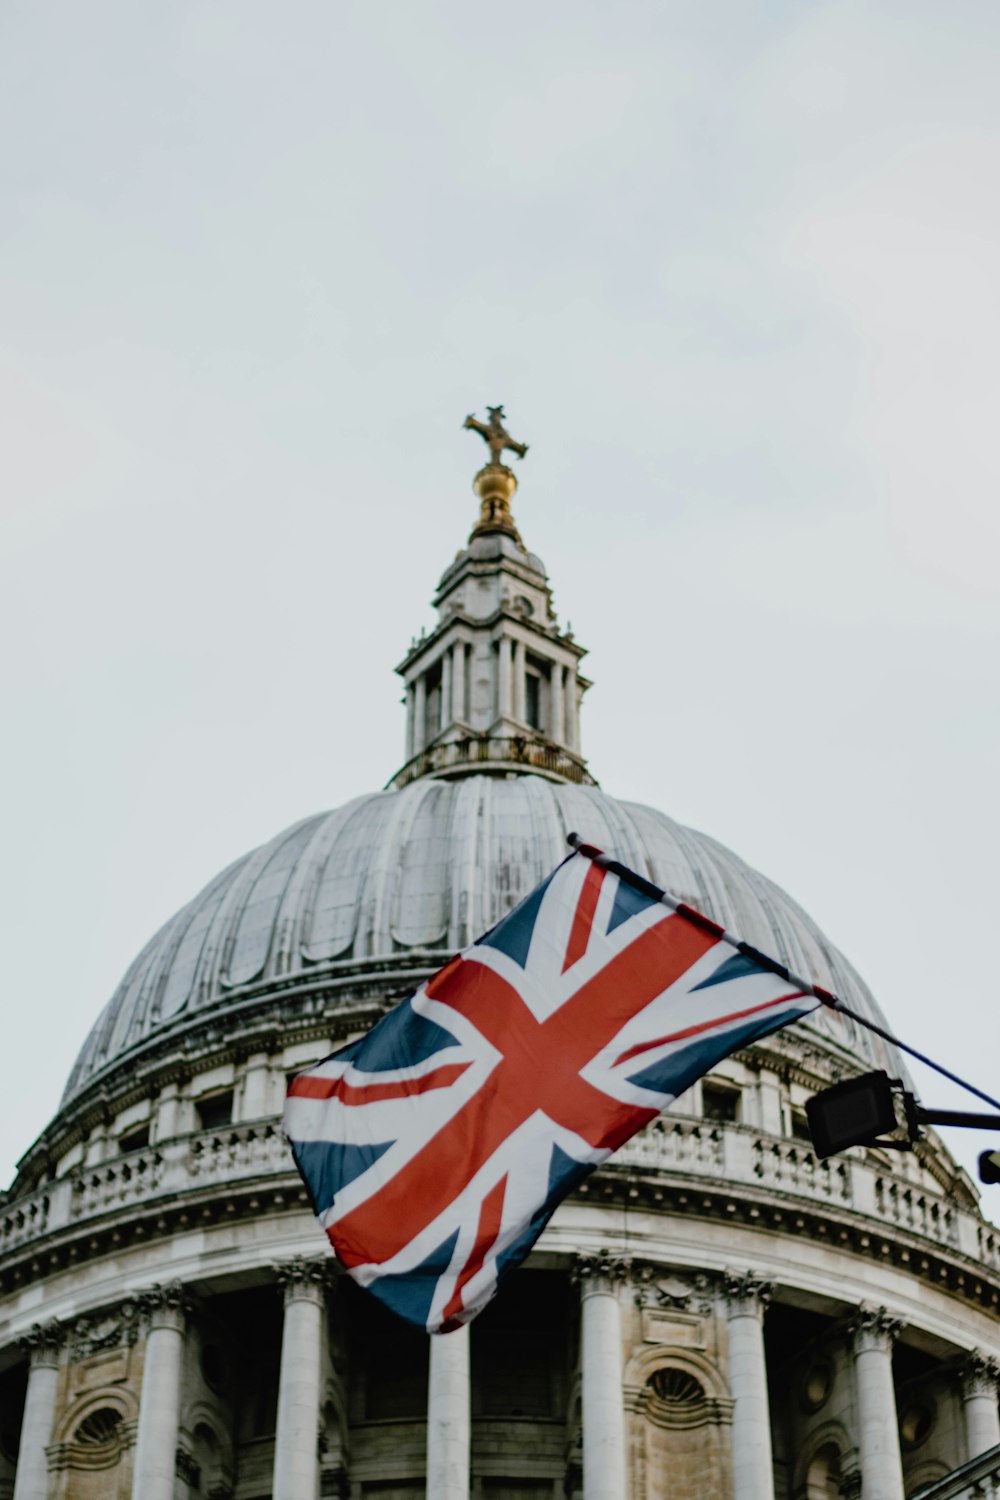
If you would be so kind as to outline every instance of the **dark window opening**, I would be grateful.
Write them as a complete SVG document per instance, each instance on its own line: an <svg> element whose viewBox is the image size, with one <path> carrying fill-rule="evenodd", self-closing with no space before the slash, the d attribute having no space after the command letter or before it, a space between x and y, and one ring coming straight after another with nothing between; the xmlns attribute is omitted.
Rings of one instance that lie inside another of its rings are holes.
<svg viewBox="0 0 1000 1500"><path fill-rule="evenodd" d="M150 1133L148 1122L128 1131L119 1138L119 1150L123 1154L149 1147Z"/></svg>
<svg viewBox="0 0 1000 1500"><path fill-rule="evenodd" d="M196 1109L201 1129L216 1129L231 1124L233 1116L233 1090L226 1091L209 1095L197 1102Z"/></svg>
<svg viewBox="0 0 1000 1500"><path fill-rule="evenodd" d="M535 673L529 670L525 675L525 719L528 725L537 730L542 730L541 711L541 678Z"/></svg>
<svg viewBox="0 0 1000 1500"><path fill-rule="evenodd" d="M740 1094L737 1088L711 1083L704 1083L702 1089L702 1115L707 1120L726 1122L735 1122L739 1121L740 1103Z"/></svg>

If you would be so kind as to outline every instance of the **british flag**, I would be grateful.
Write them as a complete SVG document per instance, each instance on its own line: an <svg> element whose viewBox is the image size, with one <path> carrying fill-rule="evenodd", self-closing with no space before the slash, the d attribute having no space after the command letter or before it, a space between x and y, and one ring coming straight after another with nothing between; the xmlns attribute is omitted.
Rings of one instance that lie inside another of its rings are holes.
<svg viewBox="0 0 1000 1500"><path fill-rule="evenodd" d="M491 931L451 961L363 1037L292 1080L286 1105L284 1127L319 1221L340 1261L351 1275L403 1318L436 1334L466 1323L492 1298L502 1277L525 1257L564 1195L722 1057L816 1008L815 992L653 887L584 847L573 854Z"/></svg>

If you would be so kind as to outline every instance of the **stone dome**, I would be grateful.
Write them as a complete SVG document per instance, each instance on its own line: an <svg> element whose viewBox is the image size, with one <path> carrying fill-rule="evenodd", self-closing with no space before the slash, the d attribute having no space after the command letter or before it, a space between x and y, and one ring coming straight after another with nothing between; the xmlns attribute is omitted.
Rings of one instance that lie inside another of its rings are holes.
<svg viewBox="0 0 1000 1500"><path fill-rule="evenodd" d="M884 1018L863 980L805 912L782 890L719 843L644 805L618 801L595 787L558 783L530 774L500 778L473 774L457 781L424 777L399 790L376 792L301 821L226 868L158 932L137 957L90 1033L68 1080L63 1104L150 1043L177 1036L212 1012L217 1016L274 987L350 975L386 962L399 972L430 968L489 928L567 855L566 835L573 830L752 943L837 994L849 1007L885 1026ZM819 1012L809 1027L865 1065L900 1071L900 1059L876 1037L843 1018Z"/></svg>

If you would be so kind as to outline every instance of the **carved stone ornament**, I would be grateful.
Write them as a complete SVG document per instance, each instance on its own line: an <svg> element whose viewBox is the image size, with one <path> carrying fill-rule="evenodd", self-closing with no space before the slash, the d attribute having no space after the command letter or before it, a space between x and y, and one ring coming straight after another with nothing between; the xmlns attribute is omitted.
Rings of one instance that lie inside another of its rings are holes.
<svg viewBox="0 0 1000 1500"><path fill-rule="evenodd" d="M726 1270L723 1274L723 1290L730 1316L762 1316L773 1290L773 1283L749 1270L741 1272Z"/></svg>
<svg viewBox="0 0 1000 1500"><path fill-rule="evenodd" d="M315 1301L320 1300L331 1276L332 1262L326 1258L315 1259L297 1255L287 1262L275 1263L272 1268L277 1281L283 1292L285 1303L298 1299Z"/></svg>
<svg viewBox="0 0 1000 1500"><path fill-rule="evenodd" d="M996 1401L1000 1379L1000 1361L978 1349L972 1351L968 1357L959 1367L963 1399L967 1401L982 1397L990 1398Z"/></svg>
<svg viewBox="0 0 1000 1500"><path fill-rule="evenodd" d="M902 1320L892 1317L884 1306L875 1306L868 1304L860 1304L856 1313L848 1320L846 1327L854 1342L854 1353L860 1353L875 1350L884 1352L890 1350L903 1325Z"/></svg>
<svg viewBox="0 0 1000 1500"><path fill-rule="evenodd" d="M584 1295L589 1291L612 1291L630 1279L632 1272L632 1261L630 1257L612 1255L608 1250L602 1250L594 1254L579 1254L572 1260L571 1279L580 1285Z"/></svg>
<svg viewBox="0 0 1000 1500"><path fill-rule="evenodd" d="M140 1311L150 1328L163 1327L181 1328L186 1317L193 1309L193 1301L179 1280L164 1284L157 1283L137 1296L136 1300Z"/></svg>
<svg viewBox="0 0 1000 1500"><path fill-rule="evenodd" d="M140 1309L137 1299L128 1299L117 1306L79 1317L72 1326L69 1337L70 1357L75 1363L99 1353L124 1346L129 1347L136 1342Z"/></svg>
<svg viewBox="0 0 1000 1500"><path fill-rule="evenodd" d="M633 1267L632 1277L636 1287L635 1298L637 1306L662 1311L670 1311L709 1316L712 1310L710 1277L701 1272L685 1278L652 1264L644 1263Z"/></svg>
<svg viewBox="0 0 1000 1500"><path fill-rule="evenodd" d="M65 1327L55 1319L44 1324L36 1323L19 1341L21 1349L29 1356L32 1364L53 1368L58 1364L60 1352L65 1339Z"/></svg>

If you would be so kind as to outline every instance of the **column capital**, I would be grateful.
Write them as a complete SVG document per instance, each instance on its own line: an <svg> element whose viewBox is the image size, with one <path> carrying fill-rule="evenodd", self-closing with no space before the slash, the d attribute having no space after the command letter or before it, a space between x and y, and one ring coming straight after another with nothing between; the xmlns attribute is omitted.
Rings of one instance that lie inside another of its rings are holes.
<svg viewBox="0 0 1000 1500"><path fill-rule="evenodd" d="M42 1324L34 1323L28 1333L19 1338L20 1349L29 1355L31 1367L57 1368L60 1354L66 1338L66 1326L55 1319Z"/></svg>
<svg viewBox="0 0 1000 1500"><path fill-rule="evenodd" d="M891 1316L885 1307L862 1303L847 1322L846 1327L853 1340L855 1354L873 1351L889 1352L903 1325L902 1320Z"/></svg>
<svg viewBox="0 0 1000 1500"><path fill-rule="evenodd" d="M958 1368L963 1402L983 1397L996 1399L1000 1385L1000 1360L975 1348L961 1362Z"/></svg>
<svg viewBox="0 0 1000 1500"><path fill-rule="evenodd" d="M773 1291L773 1283L750 1269L738 1272L728 1269L723 1272L722 1287L729 1317L750 1316L761 1319Z"/></svg>
<svg viewBox="0 0 1000 1500"><path fill-rule="evenodd" d="M325 1290L330 1281L331 1261L325 1257L315 1259L304 1256L296 1256L288 1261L273 1264L272 1269L282 1290L285 1306L292 1302L301 1300L321 1304L324 1299Z"/></svg>
<svg viewBox="0 0 1000 1500"><path fill-rule="evenodd" d="M631 1257L614 1255L606 1249L593 1254L579 1254L573 1257L571 1264L571 1281L580 1285L582 1297L593 1294L614 1292L631 1278L632 1270Z"/></svg>
<svg viewBox="0 0 1000 1500"><path fill-rule="evenodd" d="M138 1294L136 1301L150 1331L163 1328L183 1332L187 1315L193 1310L193 1301L179 1280L163 1284L157 1283Z"/></svg>

